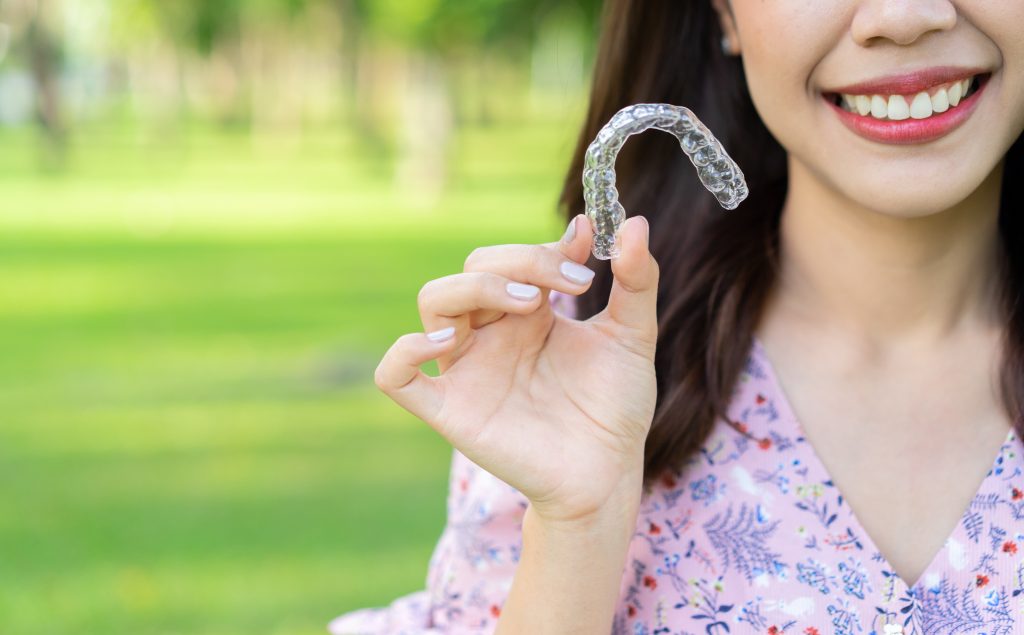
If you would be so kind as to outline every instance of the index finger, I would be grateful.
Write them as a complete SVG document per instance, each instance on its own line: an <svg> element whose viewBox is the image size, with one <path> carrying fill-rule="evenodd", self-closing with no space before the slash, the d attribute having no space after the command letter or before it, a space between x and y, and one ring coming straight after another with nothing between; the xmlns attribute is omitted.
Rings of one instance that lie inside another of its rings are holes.
<svg viewBox="0 0 1024 635"><path fill-rule="evenodd" d="M544 246L554 249L571 260L583 264L589 259L594 233L591 224L585 214L576 214L567 225L566 230L560 240L541 244Z"/></svg>

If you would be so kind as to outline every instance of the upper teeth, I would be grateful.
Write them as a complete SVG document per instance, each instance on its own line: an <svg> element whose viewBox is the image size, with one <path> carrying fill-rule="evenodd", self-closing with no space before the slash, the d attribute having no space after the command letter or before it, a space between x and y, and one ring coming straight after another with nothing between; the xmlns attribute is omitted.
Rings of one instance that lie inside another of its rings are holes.
<svg viewBox="0 0 1024 635"><path fill-rule="evenodd" d="M909 118L920 119L928 118L934 113L941 113L957 105L968 91L973 77L935 87L927 91L923 91L913 95L906 96L898 94L890 95L858 95L842 94L842 105L847 110L865 116L869 115L877 119L902 120Z"/></svg>

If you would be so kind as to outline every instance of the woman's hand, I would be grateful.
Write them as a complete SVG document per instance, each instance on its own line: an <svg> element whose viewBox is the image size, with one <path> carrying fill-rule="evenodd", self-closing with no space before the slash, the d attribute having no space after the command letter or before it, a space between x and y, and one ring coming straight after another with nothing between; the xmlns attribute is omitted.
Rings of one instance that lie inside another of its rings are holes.
<svg viewBox="0 0 1024 635"><path fill-rule="evenodd" d="M645 441L652 421L656 398L654 358L658 332L656 306L659 268L647 248L647 219L632 216L622 225L622 255L611 263L614 280L607 307L584 322L554 313L547 299L551 289L578 296L590 287L590 279L578 284L564 276L560 267L567 262L581 269L590 251L594 233L585 215L574 217L575 237L545 244L508 244L476 248L467 258L463 272L428 281L419 292L418 305L426 333L454 326L454 338L435 343L424 333L403 334L389 349L375 371L375 384L404 408L424 420L469 459L525 495L541 519L575 521L595 518L608 507L640 498ZM510 282L539 287L533 299L516 299L505 290ZM418 366L437 358L440 376L428 377Z"/></svg>

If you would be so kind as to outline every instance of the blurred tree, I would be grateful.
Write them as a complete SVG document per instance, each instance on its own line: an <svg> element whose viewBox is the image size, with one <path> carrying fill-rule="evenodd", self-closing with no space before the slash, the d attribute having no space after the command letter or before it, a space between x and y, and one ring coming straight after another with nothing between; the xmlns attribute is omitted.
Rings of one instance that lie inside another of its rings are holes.
<svg viewBox="0 0 1024 635"><path fill-rule="evenodd" d="M22 43L36 90L36 114L43 136L44 164L48 167L58 168L63 166L66 153L67 129L64 117L59 77L62 60L62 53L58 15L59 4L53 0L38 0L33 4L21 4L25 26Z"/></svg>
<svg viewBox="0 0 1024 635"><path fill-rule="evenodd" d="M549 13L573 5L580 10L586 21L589 32L593 32L602 6L602 0L576 0L567 3L549 0L432 0L348 0L367 29L377 36L411 46L437 51L442 53L467 49L481 50L500 46L510 55L516 55L532 43L538 23Z"/></svg>
<svg viewBox="0 0 1024 635"><path fill-rule="evenodd" d="M64 53L60 26L74 32L76 6L89 5L93 11L109 13L111 44L88 63L123 78L126 101L158 144L173 141L188 118L244 126L255 135L298 138L310 117L317 123L346 120L354 124L369 150L395 158L396 171L436 192L444 164L443 149L454 126L483 124L550 104L554 99L572 100L589 59L602 0L0 0L0 8L31 7L34 13L13 28L18 61L34 78L39 118L48 146L61 155L69 123L61 114L61 80L83 75L72 46ZM97 82L95 93L112 90L112 84ZM77 94L67 94L65 100L78 108Z"/></svg>

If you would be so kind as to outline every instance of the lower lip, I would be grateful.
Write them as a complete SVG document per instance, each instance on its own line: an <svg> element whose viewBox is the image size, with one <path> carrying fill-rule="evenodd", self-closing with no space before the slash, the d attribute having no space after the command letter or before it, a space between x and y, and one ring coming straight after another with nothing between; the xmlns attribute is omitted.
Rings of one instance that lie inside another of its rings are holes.
<svg viewBox="0 0 1024 635"><path fill-rule="evenodd" d="M870 116L863 116L845 110L823 96L824 100L837 114L842 122L854 132L870 140L884 143L902 145L926 143L943 137L962 125L971 115L975 109L983 92L989 83L987 78L973 94L945 112L925 119L909 119L898 121L880 120Z"/></svg>

